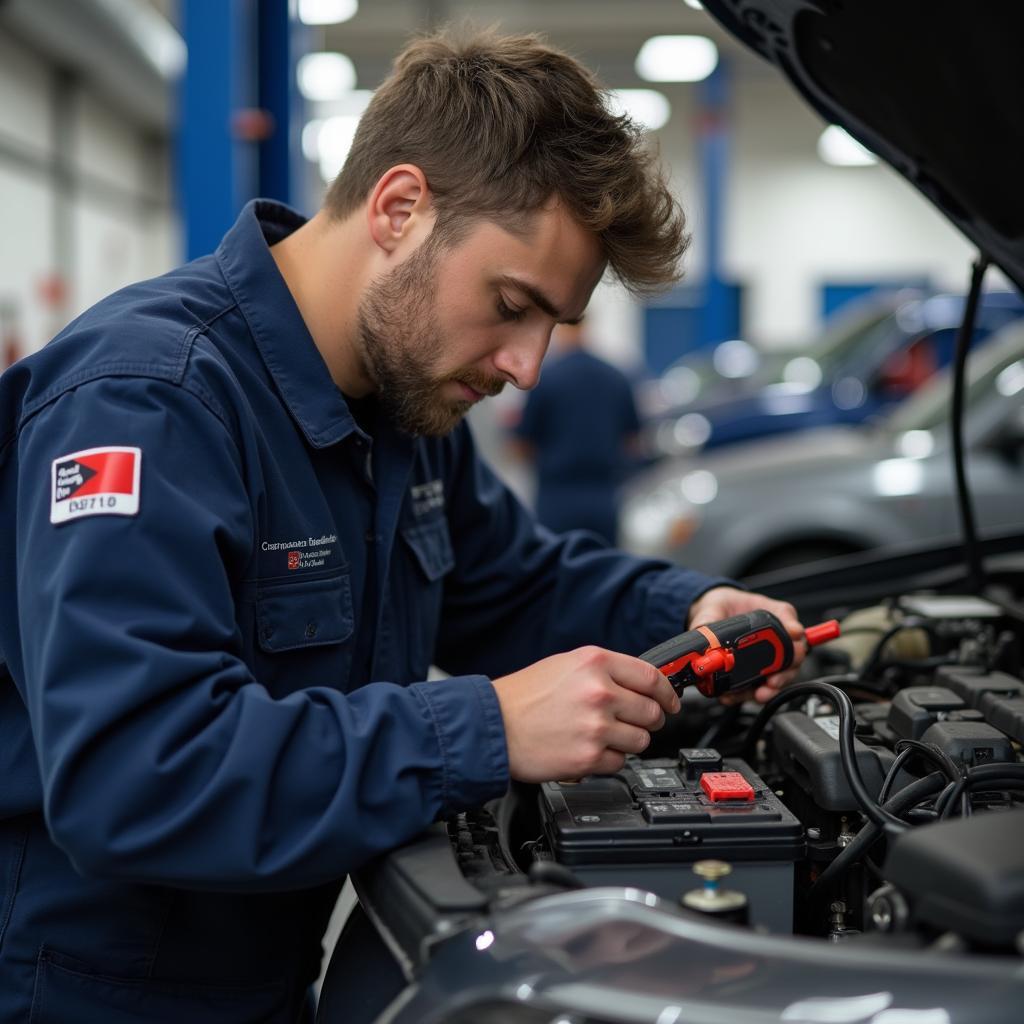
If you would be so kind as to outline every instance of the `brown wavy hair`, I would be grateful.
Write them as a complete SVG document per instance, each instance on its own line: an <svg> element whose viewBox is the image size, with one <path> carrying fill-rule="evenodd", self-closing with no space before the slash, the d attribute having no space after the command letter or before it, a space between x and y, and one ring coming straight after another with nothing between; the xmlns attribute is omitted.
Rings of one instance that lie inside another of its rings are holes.
<svg viewBox="0 0 1024 1024"><path fill-rule="evenodd" d="M401 163L415 163L425 174L436 209L438 240L453 241L476 218L490 219L512 229L525 226L526 217L557 195L580 224L598 237L611 270L634 294L650 293L679 280L681 257L689 242L683 212L668 188L660 164L637 124L608 110L607 95L583 64L534 35L502 36L490 30L445 30L413 41L396 58L393 71L375 93L360 122L347 161L327 192L324 207L332 218L343 219L358 208L387 169Z"/></svg>

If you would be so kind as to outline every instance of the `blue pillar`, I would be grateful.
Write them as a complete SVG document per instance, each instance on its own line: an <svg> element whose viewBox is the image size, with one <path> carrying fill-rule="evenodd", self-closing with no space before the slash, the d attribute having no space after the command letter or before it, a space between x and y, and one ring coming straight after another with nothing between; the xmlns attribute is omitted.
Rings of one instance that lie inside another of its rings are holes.
<svg viewBox="0 0 1024 1024"><path fill-rule="evenodd" d="M304 37L303 27L290 13L291 3L287 0L259 0L259 106L271 116L270 135L259 144L259 195L300 207L302 174L301 135L305 112L304 101L297 87L296 67Z"/></svg>
<svg viewBox="0 0 1024 1024"><path fill-rule="evenodd" d="M702 176L705 222L706 258L703 335L702 344L714 344L727 339L736 331L736 290L722 276L722 242L726 181L730 159L729 94L729 68L721 59L715 70L699 85L698 140Z"/></svg>
<svg viewBox="0 0 1024 1024"><path fill-rule="evenodd" d="M181 0L181 27L188 49L188 66L180 87L177 131L178 185L187 260L213 251L246 201L257 193L257 156L255 144L236 137L233 126L238 111L256 106L255 42L256 34L253 5L247 0Z"/></svg>

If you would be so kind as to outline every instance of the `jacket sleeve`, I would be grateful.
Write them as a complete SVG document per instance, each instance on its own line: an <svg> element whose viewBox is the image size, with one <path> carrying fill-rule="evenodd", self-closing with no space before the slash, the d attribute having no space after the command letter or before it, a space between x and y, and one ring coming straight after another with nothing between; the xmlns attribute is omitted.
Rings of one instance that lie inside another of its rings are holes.
<svg viewBox="0 0 1024 1024"><path fill-rule="evenodd" d="M403 687L382 681L344 695L327 680L310 679L283 699L273 699L243 660L235 590L255 539L250 482L234 429L198 395L162 381L133 378L98 380L68 392L48 405L24 427L19 442L17 582L23 669L19 680L32 726L50 832L81 872L145 882L236 890L298 888L335 878L419 832L433 820L501 794L508 783L501 714L489 682L480 676ZM50 521L52 463L61 456L112 445L137 446L142 452L137 515L93 514L55 525Z"/></svg>
<svg viewBox="0 0 1024 1024"><path fill-rule="evenodd" d="M446 579L444 606L436 657L438 665L449 672L481 671L496 677L550 655L591 643L635 655L683 630L690 603L716 585L739 585L723 577L710 577L658 561L638 558L610 548L595 536L578 530L558 536L539 524L477 455L469 429L464 427L454 438L448 516L455 554L455 569Z"/></svg>

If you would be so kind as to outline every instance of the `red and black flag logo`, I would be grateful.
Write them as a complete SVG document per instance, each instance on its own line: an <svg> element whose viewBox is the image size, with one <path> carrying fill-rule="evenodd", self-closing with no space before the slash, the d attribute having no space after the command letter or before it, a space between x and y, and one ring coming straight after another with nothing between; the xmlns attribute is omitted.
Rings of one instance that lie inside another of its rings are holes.
<svg viewBox="0 0 1024 1024"><path fill-rule="evenodd" d="M106 447L84 450L59 457L52 462L51 523L62 523L78 517L101 514L134 515L138 513L141 463L141 449L134 447Z"/></svg>

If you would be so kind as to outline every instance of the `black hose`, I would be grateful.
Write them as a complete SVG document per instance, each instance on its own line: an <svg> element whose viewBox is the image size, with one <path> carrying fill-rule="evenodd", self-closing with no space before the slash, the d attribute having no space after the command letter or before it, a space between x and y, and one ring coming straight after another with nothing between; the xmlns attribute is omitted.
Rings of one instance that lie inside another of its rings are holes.
<svg viewBox="0 0 1024 1024"><path fill-rule="evenodd" d="M843 848L815 881L808 892L808 898L814 898L826 891L832 882L842 875L869 850L875 841L881 837L882 829L869 821L847 846ZM945 780L944 773L934 772L905 787L887 801L884 807L896 815L907 811L932 794L939 792Z"/></svg>
<svg viewBox="0 0 1024 1024"><path fill-rule="evenodd" d="M930 761L945 774L948 779L954 783L961 779L963 773L950 756L937 745L912 739L901 739L895 745L897 757L886 774L877 798L880 804L884 804L888 796L890 788L899 770L912 756L919 755Z"/></svg>
<svg viewBox="0 0 1024 1024"><path fill-rule="evenodd" d="M850 698L840 689L828 681L831 677L824 677L820 680L795 684L782 691L765 704L751 726L744 748L744 758L751 761L756 748L756 742L769 718L781 707L812 694L823 695L836 707L839 718L839 742L841 763L852 792L863 813L874 823L887 832L897 834L909 828L906 823L886 810L869 794L861 776L854 749L854 709ZM849 675L837 677L840 682L849 683Z"/></svg>
<svg viewBox="0 0 1024 1024"><path fill-rule="evenodd" d="M984 570L979 548L974 514L966 474L963 438L963 420L965 373L968 352L971 344L983 277L989 262L987 256L980 253L972 268L971 282L962 323L957 336L955 353L951 410L952 453L957 489L957 502L963 534L967 578L966 585L968 593L979 593L984 587Z"/></svg>
<svg viewBox="0 0 1024 1024"><path fill-rule="evenodd" d="M936 810L941 818L961 792L983 787L1000 788L1019 788L1024 785L1024 764L991 763L970 768L963 777L947 785L936 801Z"/></svg>
<svg viewBox="0 0 1024 1024"><path fill-rule="evenodd" d="M919 617L908 617L885 630L873 647L861 670L861 676L870 677L878 668L881 658L882 651L890 640L899 633L909 629L921 629L934 634L935 626L930 619Z"/></svg>

